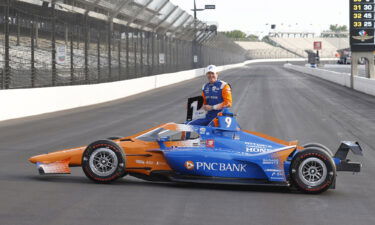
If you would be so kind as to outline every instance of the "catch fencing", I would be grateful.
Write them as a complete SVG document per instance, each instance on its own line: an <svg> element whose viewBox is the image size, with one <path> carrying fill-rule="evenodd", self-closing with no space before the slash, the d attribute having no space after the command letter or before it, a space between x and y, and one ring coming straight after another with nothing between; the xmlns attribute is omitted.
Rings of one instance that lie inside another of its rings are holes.
<svg viewBox="0 0 375 225"><path fill-rule="evenodd" d="M233 42L221 35L208 30L200 32L200 37L210 37L199 42L196 33L193 40L186 40L180 35L175 35L176 32L158 32L154 30L140 29L144 26L133 27L123 23L119 19L115 22L100 18L100 12L95 16L87 12L77 13L77 9L73 12L69 7L64 8L56 4L32 4L27 1L0 0L0 89L26 88L99 83L130 79L203 67L210 64L222 65L236 63L244 61L245 51ZM191 28L183 28L188 29L186 33L191 33ZM70 1L63 1L66 5Z"/></svg>

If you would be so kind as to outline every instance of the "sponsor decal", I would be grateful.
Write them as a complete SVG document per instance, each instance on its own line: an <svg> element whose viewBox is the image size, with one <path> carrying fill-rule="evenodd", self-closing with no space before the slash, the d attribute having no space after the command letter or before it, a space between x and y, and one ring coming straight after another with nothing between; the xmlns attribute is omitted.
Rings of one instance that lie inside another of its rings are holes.
<svg viewBox="0 0 375 225"><path fill-rule="evenodd" d="M367 40L371 39L375 36L369 36L367 32L365 30L361 30L357 33L360 35L356 36L352 36L353 39L360 40L362 42L366 41Z"/></svg>
<svg viewBox="0 0 375 225"><path fill-rule="evenodd" d="M214 146L214 140L213 139L210 139L206 140L206 147L210 147L213 148Z"/></svg>
<svg viewBox="0 0 375 225"><path fill-rule="evenodd" d="M185 161L184 165L186 169L191 170L195 169L198 171L210 171L229 172L247 172L246 169L247 164L226 163L210 162L201 162Z"/></svg>
<svg viewBox="0 0 375 225"><path fill-rule="evenodd" d="M153 165L154 162L152 161L146 161L146 164L151 165Z"/></svg>
<svg viewBox="0 0 375 225"><path fill-rule="evenodd" d="M275 165L279 164L279 160L277 159L263 159L262 162L263 165Z"/></svg>
<svg viewBox="0 0 375 225"><path fill-rule="evenodd" d="M205 134L206 130L206 128L200 128L199 131L200 134Z"/></svg>
<svg viewBox="0 0 375 225"><path fill-rule="evenodd" d="M195 169L194 168L194 162L190 161L186 161L184 165L186 169L191 170Z"/></svg>
<svg viewBox="0 0 375 225"><path fill-rule="evenodd" d="M268 145L255 143L249 142L245 142L246 150L246 152L255 153L261 153L268 152L273 150L272 146Z"/></svg>
<svg viewBox="0 0 375 225"><path fill-rule="evenodd" d="M138 164L144 164L146 163L142 160L136 160L134 161Z"/></svg>
<svg viewBox="0 0 375 225"><path fill-rule="evenodd" d="M210 171L231 172L247 172L246 169L247 164L243 164L227 163L208 162L196 162L196 170Z"/></svg>
<svg viewBox="0 0 375 225"><path fill-rule="evenodd" d="M160 162L158 161L157 160L156 165L166 165L166 163L164 162Z"/></svg>
<svg viewBox="0 0 375 225"><path fill-rule="evenodd" d="M271 172L271 176L273 179L277 178L282 177L284 176L284 172L283 170L275 169L266 169L263 171L267 172Z"/></svg>

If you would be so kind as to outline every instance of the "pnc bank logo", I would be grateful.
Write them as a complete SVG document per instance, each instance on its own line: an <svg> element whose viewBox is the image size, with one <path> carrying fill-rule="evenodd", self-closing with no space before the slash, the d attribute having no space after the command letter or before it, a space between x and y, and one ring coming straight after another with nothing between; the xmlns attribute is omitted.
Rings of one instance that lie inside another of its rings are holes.
<svg viewBox="0 0 375 225"><path fill-rule="evenodd" d="M204 171L209 171L228 172L247 172L246 168L248 164L244 164L240 163L241 164L233 163L229 163L209 162L200 162L186 161L184 164L185 168L189 170Z"/></svg>
<svg viewBox="0 0 375 225"><path fill-rule="evenodd" d="M194 162L190 161L186 161L184 165L186 169L191 170L195 169L194 168Z"/></svg>

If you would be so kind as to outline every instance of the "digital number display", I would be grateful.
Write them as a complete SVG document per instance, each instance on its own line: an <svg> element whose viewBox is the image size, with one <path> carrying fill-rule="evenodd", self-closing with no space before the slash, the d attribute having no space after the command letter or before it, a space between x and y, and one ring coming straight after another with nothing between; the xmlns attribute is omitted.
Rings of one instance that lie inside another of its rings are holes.
<svg viewBox="0 0 375 225"><path fill-rule="evenodd" d="M375 41L374 37L375 21L374 17L375 11L375 0L350 0L350 43L352 51L375 51Z"/></svg>

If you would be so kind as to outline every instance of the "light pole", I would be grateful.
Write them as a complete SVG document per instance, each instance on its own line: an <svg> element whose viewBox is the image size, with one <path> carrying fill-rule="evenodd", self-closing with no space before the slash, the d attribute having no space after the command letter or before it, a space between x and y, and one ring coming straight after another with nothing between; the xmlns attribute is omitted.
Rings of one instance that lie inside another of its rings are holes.
<svg viewBox="0 0 375 225"><path fill-rule="evenodd" d="M200 55L198 59L197 42L197 11L202 11L206 9L215 9L215 5L205 5L205 8L203 9L197 9L196 4L196 0L194 0L194 9L191 10L194 12L194 38L192 44L192 66L193 68L197 68L198 66L198 61L200 61Z"/></svg>

